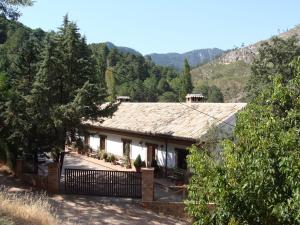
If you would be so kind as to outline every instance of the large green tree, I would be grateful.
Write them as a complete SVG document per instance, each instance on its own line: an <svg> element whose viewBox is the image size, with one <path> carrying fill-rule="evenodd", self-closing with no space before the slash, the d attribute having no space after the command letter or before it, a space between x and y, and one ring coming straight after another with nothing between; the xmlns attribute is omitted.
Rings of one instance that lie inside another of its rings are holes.
<svg viewBox="0 0 300 225"><path fill-rule="evenodd" d="M189 195L187 203L187 210L194 219L196 224L223 224L266 225L273 224L277 225L292 224L300 224L300 180L299 175L300 169L300 76L300 58L297 58L290 66L291 76L290 80L279 74L273 76L271 85L267 86L253 102L249 103L245 109L239 113L233 140L223 142L223 151L221 155L221 160L217 158L213 151L208 151L204 145L200 149L195 146L191 148L191 154L188 158L188 163L193 174L189 186ZM209 210L207 206L208 203L215 203L215 210Z"/></svg>
<svg viewBox="0 0 300 225"><path fill-rule="evenodd" d="M69 21L67 15L57 33L49 33L41 43L38 39L39 35L34 36L30 38L20 47L17 55L11 63L13 66L6 73L4 81L7 94L3 97L4 107L1 108L0 117L0 121L5 129L0 130L0 138L5 140L14 154L29 153L36 154L38 150L49 151L60 151L64 149L64 145L67 133L80 127L82 119L95 119L99 117L110 115L114 109L111 103L105 110L98 107L106 100L106 91L103 87L101 79L97 74L96 64L91 51L87 45L84 37L81 36L75 23Z"/></svg>
<svg viewBox="0 0 300 225"><path fill-rule="evenodd" d="M265 42L260 46L258 55L255 59L252 65L252 73L246 87L247 96L249 100L254 99L263 89L268 88L268 86L272 85L272 81L273 77L277 74L281 74L284 82L288 81L293 78L294 74L289 64L295 57L300 56L300 49L299 42L298 38L294 36L287 39L283 39L276 37L271 39L271 41Z"/></svg>
<svg viewBox="0 0 300 225"><path fill-rule="evenodd" d="M30 0L0 0L0 16L2 16L11 19L16 20L19 18L20 14L20 13L18 10L18 6L30 6L34 3Z"/></svg>

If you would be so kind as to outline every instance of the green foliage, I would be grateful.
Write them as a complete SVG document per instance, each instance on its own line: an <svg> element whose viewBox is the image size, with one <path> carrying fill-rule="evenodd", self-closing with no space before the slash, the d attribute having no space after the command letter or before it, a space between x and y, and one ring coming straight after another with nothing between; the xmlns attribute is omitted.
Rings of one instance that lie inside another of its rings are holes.
<svg viewBox="0 0 300 225"><path fill-rule="evenodd" d="M159 102L177 102L178 100L178 96L173 92L168 91L170 92L166 92L162 94L162 95L158 97Z"/></svg>
<svg viewBox="0 0 300 225"><path fill-rule="evenodd" d="M188 212L194 217L196 224L241 224L250 225L255 224L259 225L278 224L299 224L300 200L299 190L300 184L299 176L300 168L300 144L299 140L300 132L300 57L292 65L291 69L293 72L292 79L286 80L280 75L274 76L271 84L252 102L240 113L239 113L233 141L228 140L223 143L223 151L221 161L204 145L200 149L194 146L190 150L191 154L188 158L188 165L193 174L189 186L189 197L186 203ZM216 204L215 210L209 211L207 204L212 202Z"/></svg>
<svg viewBox="0 0 300 225"><path fill-rule="evenodd" d="M284 83L293 78L294 74L292 69L289 64L295 57L300 56L300 51L299 40L295 37L291 37L285 40L277 37L272 38L270 42L264 42L259 49L259 53L252 65L252 74L247 84L246 89L248 93L248 97L250 100L255 98L263 89L272 84L273 77L277 75L277 74L281 74Z"/></svg>
<svg viewBox="0 0 300 225"><path fill-rule="evenodd" d="M0 16L14 20L16 20L19 18L20 14L17 7L20 6L30 6L34 3L30 0L0 0Z"/></svg>
<svg viewBox="0 0 300 225"><path fill-rule="evenodd" d="M108 88L109 96L124 95L130 96L132 101L140 101L154 102L158 101L158 96L166 92L173 92L178 98L179 92L171 88L171 84L172 80L180 76L174 69L155 65L150 59L147 59L140 55L129 53L124 53L124 51L120 51L116 48L109 49L106 44L92 44L89 46L93 53L93 57L97 63L97 72L100 84L105 80L105 84ZM181 82L178 86L178 91L181 87ZM108 67L111 72L108 72Z"/></svg>
<svg viewBox="0 0 300 225"><path fill-rule="evenodd" d="M8 26L13 25L12 37L8 38L0 48L4 48L3 55L0 59L1 90L6 90L0 93L0 138L7 140L10 149L15 155L23 152L36 154L39 148L48 151L56 152L64 148L67 132L78 128L82 119L94 119L111 115L116 106L111 104L105 110L97 107L105 102L106 94L105 86L100 81L100 76L97 71L92 53L86 43L85 38L81 36L75 23L69 21L67 15L58 32L47 33L46 37L41 30L30 31L14 22L5 24Z"/></svg>
<svg viewBox="0 0 300 225"><path fill-rule="evenodd" d="M116 98L116 85L115 76L112 69L108 68L110 69L106 70L105 77L106 84L108 89L109 99L110 101L114 101Z"/></svg>
<svg viewBox="0 0 300 225"><path fill-rule="evenodd" d="M105 151L103 154L103 158L106 162L107 161L108 155Z"/></svg>
<svg viewBox="0 0 300 225"><path fill-rule="evenodd" d="M135 160L134 162L134 166L137 168L141 168L142 166L142 162L140 154L139 154Z"/></svg>
<svg viewBox="0 0 300 225"><path fill-rule="evenodd" d="M193 82L195 87L202 85L215 86L219 88L224 96L224 102L240 101L246 96L245 88L248 79L251 74L251 65L246 63L243 61L237 61L232 63L226 64L221 63L217 60L207 63L196 68L191 71Z"/></svg>
<svg viewBox="0 0 300 225"><path fill-rule="evenodd" d="M220 89L214 85L210 86L209 86L206 84L201 84L196 86L193 91L195 93L202 93L205 97L207 102L224 102L224 98L222 93Z"/></svg>

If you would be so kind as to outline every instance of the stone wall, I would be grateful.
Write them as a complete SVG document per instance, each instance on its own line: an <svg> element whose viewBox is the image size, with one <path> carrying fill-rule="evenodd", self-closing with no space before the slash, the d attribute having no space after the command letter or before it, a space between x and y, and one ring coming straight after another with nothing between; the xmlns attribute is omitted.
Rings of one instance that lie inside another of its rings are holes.
<svg viewBox="0 0 300 225"><path fill-rule="evenodd" d="M60 168L59 163L50 163L48 166L48 174L47 176L37 175L38 174L23 173L23 169L24 161L22 160L17 160L15 172L15 176L20 179L25 183L30 185L34 187L43 189L51 193L59 193L60 179Z"/></svg>

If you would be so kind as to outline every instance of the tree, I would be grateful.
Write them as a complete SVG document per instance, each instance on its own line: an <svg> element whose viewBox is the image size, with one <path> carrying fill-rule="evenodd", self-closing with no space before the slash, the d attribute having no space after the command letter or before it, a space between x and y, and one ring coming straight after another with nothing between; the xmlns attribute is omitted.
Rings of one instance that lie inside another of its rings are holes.
<svg viewBox="0 0 300 225"><path fill-rule="evenodd" d="M30 0L0 0L0 16L6 17L13 20L17 20L19 18L20 14L17 7L20 6L30 6L34 3Z"/></svg>
<svg viewBox="0 0 300 225"><path fill-rule="evenodd" d="M191 93L193 88L191 76L190 70L190 66L187 59L184 60L184 65L183 78L182 80L183 84L183 90L184 96L183 96L185 99L186 94Z"/></svg>
<svg viewBox="0 0 300 225"><path fill-rule="evenodd" d="M157 88L159 92L160 94L161 92L161 94L165 92L170 91L170 87L168 82L166 78L161 78L158 83Z"/></svg>
<svg viewBox="0 0 300 225"><path fill-rule="evenodd" d="M212 86L210 86L206 84L203 84L196 86L193 91L195 93L200 93L204 95L206 99L207 102L224 102L224 98L222 93L220 89L214 85Z"/></svg>
<svg viewBox="0 0 300 225"><path fill-rule="evenodd" d="M223 143L222 160L216 160L215 156L203 146L199 149L195 146L191 148L191 154L188 158L188 163L193 174L189 186L189 201L186 202L188 211L195 219L197 224L255 224L259 225L276 224L299 224L300 198L299 190L300 182L299 176L300 168L300 144L299 140L300 132L300 88L300 58L296 58L291 67L292 75L292 80L287 80L281 75L273 76L272 83L252 102L247 105L246 109L239 113L233 141L228 140ZM216 208L210 212L206 205L211 202L216 203Z"/></svg>
<svg viewBox="0 0 300 225"><path fill-rule="evenodd" d="M115 74L113 72L112 68L108 68L106 71L105 76L106 85L108 90L109 98L110 101L114 101L116 98L116 85Z"/></svg>
<svg viewBox="0 0 300 225"><path fill-rule="evenodd" d="M285 82L293 78L294 74L289 64L294 58L300 55L300 47L298 44L298 40L295 36L287 39L283 39L276 37L272 38L270 42L264 42L259 49L259 54L255 59L252 65L252 73L246 87L247 94L248 100L254 99L263 89L272 84L272 78L277 74L281 74L284 82Z"/></svg>
<svg viewBox="0 0 300 225"><path fill-rule="evenodd" d="M154 76L150 76L145 80L143 84L144 84L145 92L145 98L147 102L153 102L157 101L157 80Z"/></svg>
<svg viewBox="0 0 300 225"><path fill-rule="evenodd" d="M173 92L172 92L168 91L170 92L165 92L158 98L159 102L177 102L178 100L178 99L177 95Z"/></svg>
<svg viewBox="0 0 300 225"><path fill-rule="evenodd" d="M98 107L105 102L106 96L106 92L100 84L98 78L94 60L91 52L86 43L85 38L81 36L75 23L69 21L66 15L63 24L57 33L49 33L40 47L37 38L33 40L29 39L20 50L16 58L16 64L12 68L13 74L6 79L9 94L4 99L4 107L0 112L0 122L5 129L0 131L0 137L6 140L9 147L10 151L16 154L31 153L36 155L38 150L49 151L60 151L64 149L67 133L72 132L76 129L79 129L83 119L94 119L111 115L117 105L110 104L105 108Z"/></svg>

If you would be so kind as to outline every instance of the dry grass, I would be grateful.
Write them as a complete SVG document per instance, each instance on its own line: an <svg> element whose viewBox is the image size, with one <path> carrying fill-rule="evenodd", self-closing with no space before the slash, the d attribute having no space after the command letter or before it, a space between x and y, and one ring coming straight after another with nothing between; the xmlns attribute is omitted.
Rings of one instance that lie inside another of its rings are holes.
<svg viewBox="0 0 300 225"><path fill-rule="evenodd" d="M53 214L53 210L47 199L46 195L37 194L39 195L26 193L26 194L22 193L14 194L10 193L5 189L0 189L0 215L4 215L7 217L12 219L16 224L29 225L57 225L61 224L56 215Z"/></svg>

